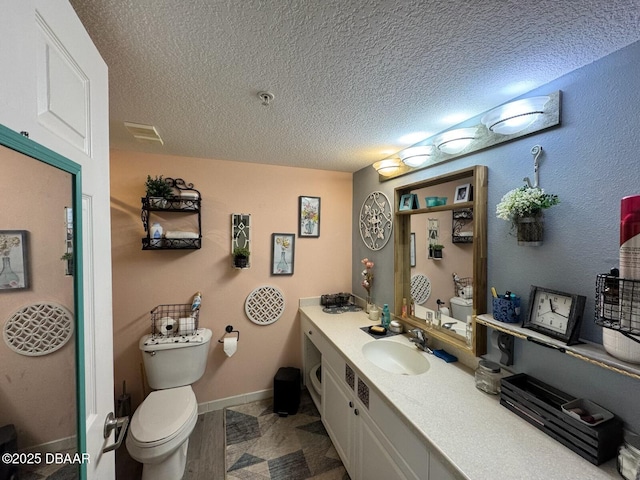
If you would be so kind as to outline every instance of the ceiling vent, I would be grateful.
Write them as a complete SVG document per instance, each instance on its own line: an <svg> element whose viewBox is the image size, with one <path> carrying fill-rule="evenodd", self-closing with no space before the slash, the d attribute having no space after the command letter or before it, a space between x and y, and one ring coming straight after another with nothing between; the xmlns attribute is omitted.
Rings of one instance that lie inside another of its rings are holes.
<svg viewBox="0 0 640 480"><path fill-rule="evenodd" d="M128 122L124 122L124 125L127 129L133 136L137 140L141 142L148 143L159 143L161 146L164 143L154 126L134 123Z"/></svg>

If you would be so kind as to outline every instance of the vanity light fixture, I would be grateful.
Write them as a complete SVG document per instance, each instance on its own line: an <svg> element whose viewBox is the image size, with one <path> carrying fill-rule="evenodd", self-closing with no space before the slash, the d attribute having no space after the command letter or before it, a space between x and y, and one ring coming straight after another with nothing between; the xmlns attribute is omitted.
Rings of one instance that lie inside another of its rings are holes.
<svg viewBox="0 0 640 480"><path fill-rule="evenodd" d="M400 167L400 164L398 160L394 158L389 159L385 159L380 161L373 164L373 168L382 176L388 176L392 175L398 171Z"/></svg>
<svg viewBox="0 0 640 480"><path fill-rule="evenodd" d="M433 142L436 147L444 153L451 154L456 154L461 152L468 147L475 138L477 128L475 126L471 128L463 128L446 131L434 138Z"/></svg>
<svg viewBox="0 0 640 480"><path fill-rule="evenodd" d="M421 146L413 146L399 152L399 156L404 164L410 167L418 167L425 163L432 154L433 152L433 146L429 145L425 145Z"/></svg>
<svg viewBox="0 0 640 480"><path fill-rule="evenodd" d="M490 111L482 117L481 122L492 132L503 135L511 135L523 131L536 121L544 112L544 107L551 97L548 96L538 96L519 100L505 104Z"/></svg>

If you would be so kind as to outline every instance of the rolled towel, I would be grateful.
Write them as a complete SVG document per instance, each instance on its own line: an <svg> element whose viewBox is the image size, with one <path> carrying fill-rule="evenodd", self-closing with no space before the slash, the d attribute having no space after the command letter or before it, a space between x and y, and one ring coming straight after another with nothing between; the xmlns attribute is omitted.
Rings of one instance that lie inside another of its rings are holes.
<svg viewBox="0 0 640 480"><path fill-rule="evenodd" d="M195 331L195 319L192 317L184 317L179 319L179 326L178 331L180 335L193 335Z"/></svg>
<svg viewBox="0 0 640 480"><path fill-rule="evenodd" d="M198 193L197 192L181 191L180 194L180 198L185 199L198 199L199 197Z"/></svg>
<svg viewBox="0 0 640 480"><path fill-rule="evenodd" d="M172 239L192 239L199 238L199 234L195 232L179 231L167 231L165 234L165 238Z"/></svg>

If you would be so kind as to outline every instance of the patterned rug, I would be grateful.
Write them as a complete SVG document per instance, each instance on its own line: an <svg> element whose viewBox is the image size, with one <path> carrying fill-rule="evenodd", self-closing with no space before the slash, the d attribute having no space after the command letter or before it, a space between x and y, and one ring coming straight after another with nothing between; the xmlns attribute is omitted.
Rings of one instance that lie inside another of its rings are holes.
<svg viewBox="0 0 640 480"><path fill-rule="evenodd" d="M227 479L259 480L263 479L280 480L350 480L328 435L321 422L319 413L307 392L303 391L300 405L297 414L281 417L273 413L273 398L226 409L225 414L226 446L226 463Z"/></svg>

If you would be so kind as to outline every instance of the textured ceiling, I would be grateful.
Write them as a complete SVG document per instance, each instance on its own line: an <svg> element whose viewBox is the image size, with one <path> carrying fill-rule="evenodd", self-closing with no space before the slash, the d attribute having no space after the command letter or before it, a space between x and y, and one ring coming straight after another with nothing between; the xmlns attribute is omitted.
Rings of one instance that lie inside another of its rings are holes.
<svg viewBox="0 0 640 480"><path fill-rule="evenodd" d="M402 135L423 130L425 138L548 82L640 39L640 0L447 0L433 1L385 0L170 0L70 0L109 68L111 146L115 149L355 172L413 142L400 142ZM164 146L139 143L123 127L125 121L155 125L164 141ZM257 93L266 89L276 95L270 106L263 107Z"/></svg>

